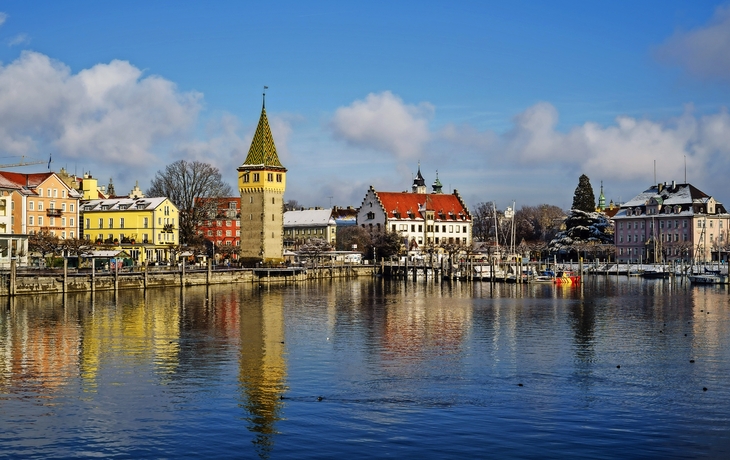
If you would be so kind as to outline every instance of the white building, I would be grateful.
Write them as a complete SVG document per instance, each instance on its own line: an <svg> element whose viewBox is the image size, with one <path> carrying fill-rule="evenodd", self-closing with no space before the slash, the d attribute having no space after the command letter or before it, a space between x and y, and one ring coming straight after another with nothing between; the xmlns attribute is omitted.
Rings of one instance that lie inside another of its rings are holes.
<svg viewBox="0 0 730 460"><path fill-rule="evenodd" d="M426 193L426 185L419 169L411 192L378 192L371 186L367 192L357 216L357 224L373 233L386 230L399 233L409 250L420 250L427 246L437 247L447 244L459 244L465 247L470 247L472 243L472 219L466 206L456 190L451 194L443 194L441 190L442 186L437 177L433 185L433 193Z"/></svg>

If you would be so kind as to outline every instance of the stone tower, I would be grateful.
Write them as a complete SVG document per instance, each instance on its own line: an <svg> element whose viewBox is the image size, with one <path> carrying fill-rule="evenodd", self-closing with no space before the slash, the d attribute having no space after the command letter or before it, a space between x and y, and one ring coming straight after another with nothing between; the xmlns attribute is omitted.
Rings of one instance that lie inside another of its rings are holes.
<svg viewBox="0 0 730 460"><path fill-rule="evenodd" d="M269 265L283 262L283 199L286 186L286 170L279 160L265 110L265 93L258 125L245 161L238 169L238 183L241 199L240 228L240 249L241 261L246 265L252 265L259 262Z"/></svg>

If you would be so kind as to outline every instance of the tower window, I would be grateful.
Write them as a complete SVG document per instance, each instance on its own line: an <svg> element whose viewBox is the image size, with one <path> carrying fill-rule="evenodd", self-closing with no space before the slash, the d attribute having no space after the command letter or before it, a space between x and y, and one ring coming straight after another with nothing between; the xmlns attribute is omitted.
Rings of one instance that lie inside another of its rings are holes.
<svg viewBox="0 0 730 460"><path fill-rule="evenodd" d="M272 197L272 204L275 204L275 197Z"/></svg>
<svg viewBox="0 0 730 460"><path fill-rule="evenodd" d="M258 173L253 173L253 182L259 182L260 180L260 174Z"/></svg>
<svg viewBox="0 0 730 460"><path fill-rule="evenodd" d="M269 182L273 182L273 173L268 173L267 175L267 179Z"/></svg>
<svg viewBox="0 0 730 460"><path fill-rule="evenodd" d="M276 175L276 181L278 182L282 182L282 173L281 175L280 173Z"/></svg>
<svg viewBox="0 0 730 460"><path fill-rule="evenodd" d="M250 175L248 173L244 173L246 174L243 174L242 179L244 183L248 183L250 179Z"/></svg>

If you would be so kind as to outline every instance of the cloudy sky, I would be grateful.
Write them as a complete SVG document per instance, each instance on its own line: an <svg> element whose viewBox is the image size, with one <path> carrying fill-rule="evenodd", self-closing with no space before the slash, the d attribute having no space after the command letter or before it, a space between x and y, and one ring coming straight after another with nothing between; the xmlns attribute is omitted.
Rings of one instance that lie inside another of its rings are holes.
<svg viewBox="0 0 730 460"><path fill-rule="evenodd" d="M236 168L244 161L260 112L263 86L267 85L266 107L281 160L289 170L286 197L306 206L360 205L368 186L387 191L408 190L419 163L428 185L438 176L446 191L458 189L470 205L495 200L499 208L547 203L569 208L580 173L589 175L597 196L601 181L607 198L624 202L656 181L688 181L730 205L730 2L686 0L588 2L584 1L511 1L445 2L402 1L132 2L3 2L0 11L0 164L52 157L51 169L92 174L105 184L112 177L117 193L128 192L137 181L144 190L157 170L178 159L212 162L235 188ZM44 164L12 169L21 172L47 171Z"/></svg>

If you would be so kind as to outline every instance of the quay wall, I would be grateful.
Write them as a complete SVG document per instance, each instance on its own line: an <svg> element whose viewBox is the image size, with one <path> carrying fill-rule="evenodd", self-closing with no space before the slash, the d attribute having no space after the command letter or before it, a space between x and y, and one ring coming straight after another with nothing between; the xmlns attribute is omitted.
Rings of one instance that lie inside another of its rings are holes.
<svg viewBox="0 0 730 460"><path fill-rule="evenodd" d="M234 284L282 284L306 282L310 280L373 276L373 267L362 265L347 265L345 266L330 266L302 269L241 269L207 270L134 271L85 273L77 273L62 269L24 272L12 270L0 272L0 296L36 295L136 289L140 290L161 288Z"/></svg>

